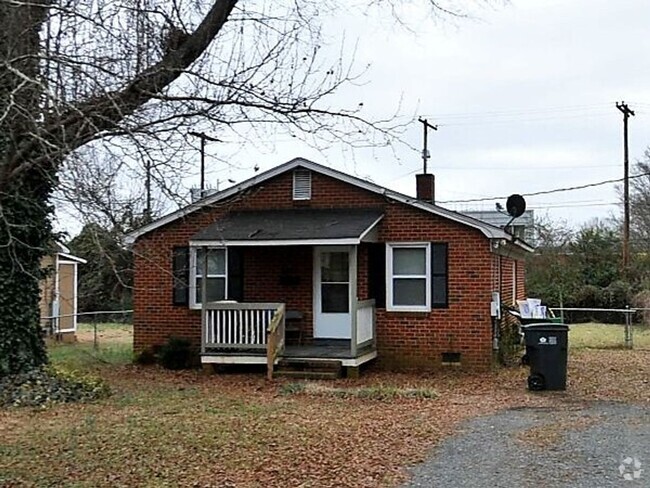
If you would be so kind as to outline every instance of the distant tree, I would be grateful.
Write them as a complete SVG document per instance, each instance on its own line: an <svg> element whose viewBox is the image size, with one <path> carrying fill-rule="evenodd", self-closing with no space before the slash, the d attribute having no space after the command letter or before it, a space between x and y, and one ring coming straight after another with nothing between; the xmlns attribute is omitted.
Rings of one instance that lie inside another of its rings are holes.
<svg viewBox="0 0 650 488"><path fill-rule="evenodd" d="M635 284L624 276L621 269L621 242L619 230L614 223L595 221L582 227L577 231L573 231L563 224L543 220L537 222L537 241L539 245L535 253L528 258L527 275L527 288L530 296L541 297L548 305L556 307L562 304L567 307L598 307L603 308L622 307L630 303Z"/></svg>
<svg viewBox="0 0 650 488"><path fill-rule="evenodd" d="M573 241L569 245L569 251L571 255L571 260L576 269L581 284L604 288L622 277L621 270L621 241L619 229L611 225L598 220L584 226L577 232Z"/></svg>
<svg viewBox="0 0 650 488"><path fill-rule="evenodd" d="M68 245L72 253L87 260L87 263L79 267L78 284L78 308L80 312L87 312L103 310L117 310L130 308L133 282L133 256L121 243L122 232L119 228L106 229L95 223L85 225L79 235L72 239Z"/></svg>
<svg viewBox="0 0 650 488"><path fill-rule="evenodd" d="M575 234L573 230L564 222L554 222L547 218L536 218L534 225L536 248L535 252L528 257L526 272L527 289L529 296L542 298L546 304L557 307L570 300L571 295L578 285L578 270L573 266L570 246Z"/></svg>

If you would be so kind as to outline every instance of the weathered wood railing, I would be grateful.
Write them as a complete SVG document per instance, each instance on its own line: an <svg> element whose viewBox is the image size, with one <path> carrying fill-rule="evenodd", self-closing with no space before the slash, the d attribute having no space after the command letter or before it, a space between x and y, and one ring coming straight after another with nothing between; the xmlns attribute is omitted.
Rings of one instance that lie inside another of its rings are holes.
<svg viewBox="0 0 650 488"><path fill-rule="evenodd" d="M361 300L357 301L356 310L356 322L355 320L356 333L352 336L356 337L356 349L358 349L374 343L376 338L375 327L375 302L374 298L369 300Z"/></svg>
<svg viewBox="0 0 650 488"><path fill-rule="evenodd" d="M202 353L209 349L256 350L264 351L267 347L268 331L276 314L278 309L285 306L279 303L244 303L222 302L208 302L203 307Z"/></svg>
<svg viewBox="0 0 650 488"><path fill-rule="evenodd" d="M267 378L272 381L275 361L279 354L283 351L285 342L285 319L286 313L284 304L280 304L276 310L268 329L267 350Z"/></svg>

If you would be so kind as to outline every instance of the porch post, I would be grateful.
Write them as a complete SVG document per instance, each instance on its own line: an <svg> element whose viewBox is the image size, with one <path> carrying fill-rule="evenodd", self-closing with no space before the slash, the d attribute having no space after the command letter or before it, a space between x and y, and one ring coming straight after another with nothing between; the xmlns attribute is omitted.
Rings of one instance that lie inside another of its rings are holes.
<svg viewBox="0 0 650 488"><path fill-rule="evenodd" d="M201 353L204 354L207 335L207 317L206 313L207 291L207 282L208 256L207 247L203 245L203 263L201 263L202 268L201 301Z"/></svg>
<svg viewBox="0 0 650 488"><path fill-rule="evenodd" d="M356 357L357 349L357 308L358 304L357 275L357 251L358 247L356 245L352 247L350 254L350 293L352 298L351 301L351 344L350 351L352 357Z"/></svg>

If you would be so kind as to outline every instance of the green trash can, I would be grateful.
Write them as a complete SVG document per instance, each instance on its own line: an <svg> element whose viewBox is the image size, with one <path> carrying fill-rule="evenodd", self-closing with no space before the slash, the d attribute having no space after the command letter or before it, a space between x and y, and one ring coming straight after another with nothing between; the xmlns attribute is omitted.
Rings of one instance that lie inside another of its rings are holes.
<svg viewBox="0 0 650 488"><path fill-rule="evenodd" d="M530 367L530 374L528 378L528 388L533 391L548 390L566 390L568 350L568 326L563 323L535 323L522 326L526 351L526 362Z"/></svg>

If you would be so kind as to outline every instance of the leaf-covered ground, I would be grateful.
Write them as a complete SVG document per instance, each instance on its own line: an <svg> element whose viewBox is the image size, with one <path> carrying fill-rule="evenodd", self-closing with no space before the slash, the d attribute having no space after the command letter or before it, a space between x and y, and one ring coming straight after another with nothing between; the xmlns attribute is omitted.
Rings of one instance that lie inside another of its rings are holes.
<svg viewBox="0 0 650 488"><path fill-rule="evenodd" d="M455 372L422 375L367 372L360 380L342 380L324 383L329 388L417 389L435 391L437 395L380 397L352 395L325 395L317 388L291 388L290 381L266 382L262 374L227 374L206 376L198 372L168 372L156 367L104 366L99 370L115 394L100 403L56 406L46 410L17 409L0 411L0 486L109 486L288 487L395 486L406 477L405 467L424 458L428 451L456 428L461 420L509 408L529 406L564 406L601 398L650 404L650 351L598 350L573 350L570 356L569 386L566 392L529 393L525 390L526 368L515 368L482 375L465 375Z"/></svg>

